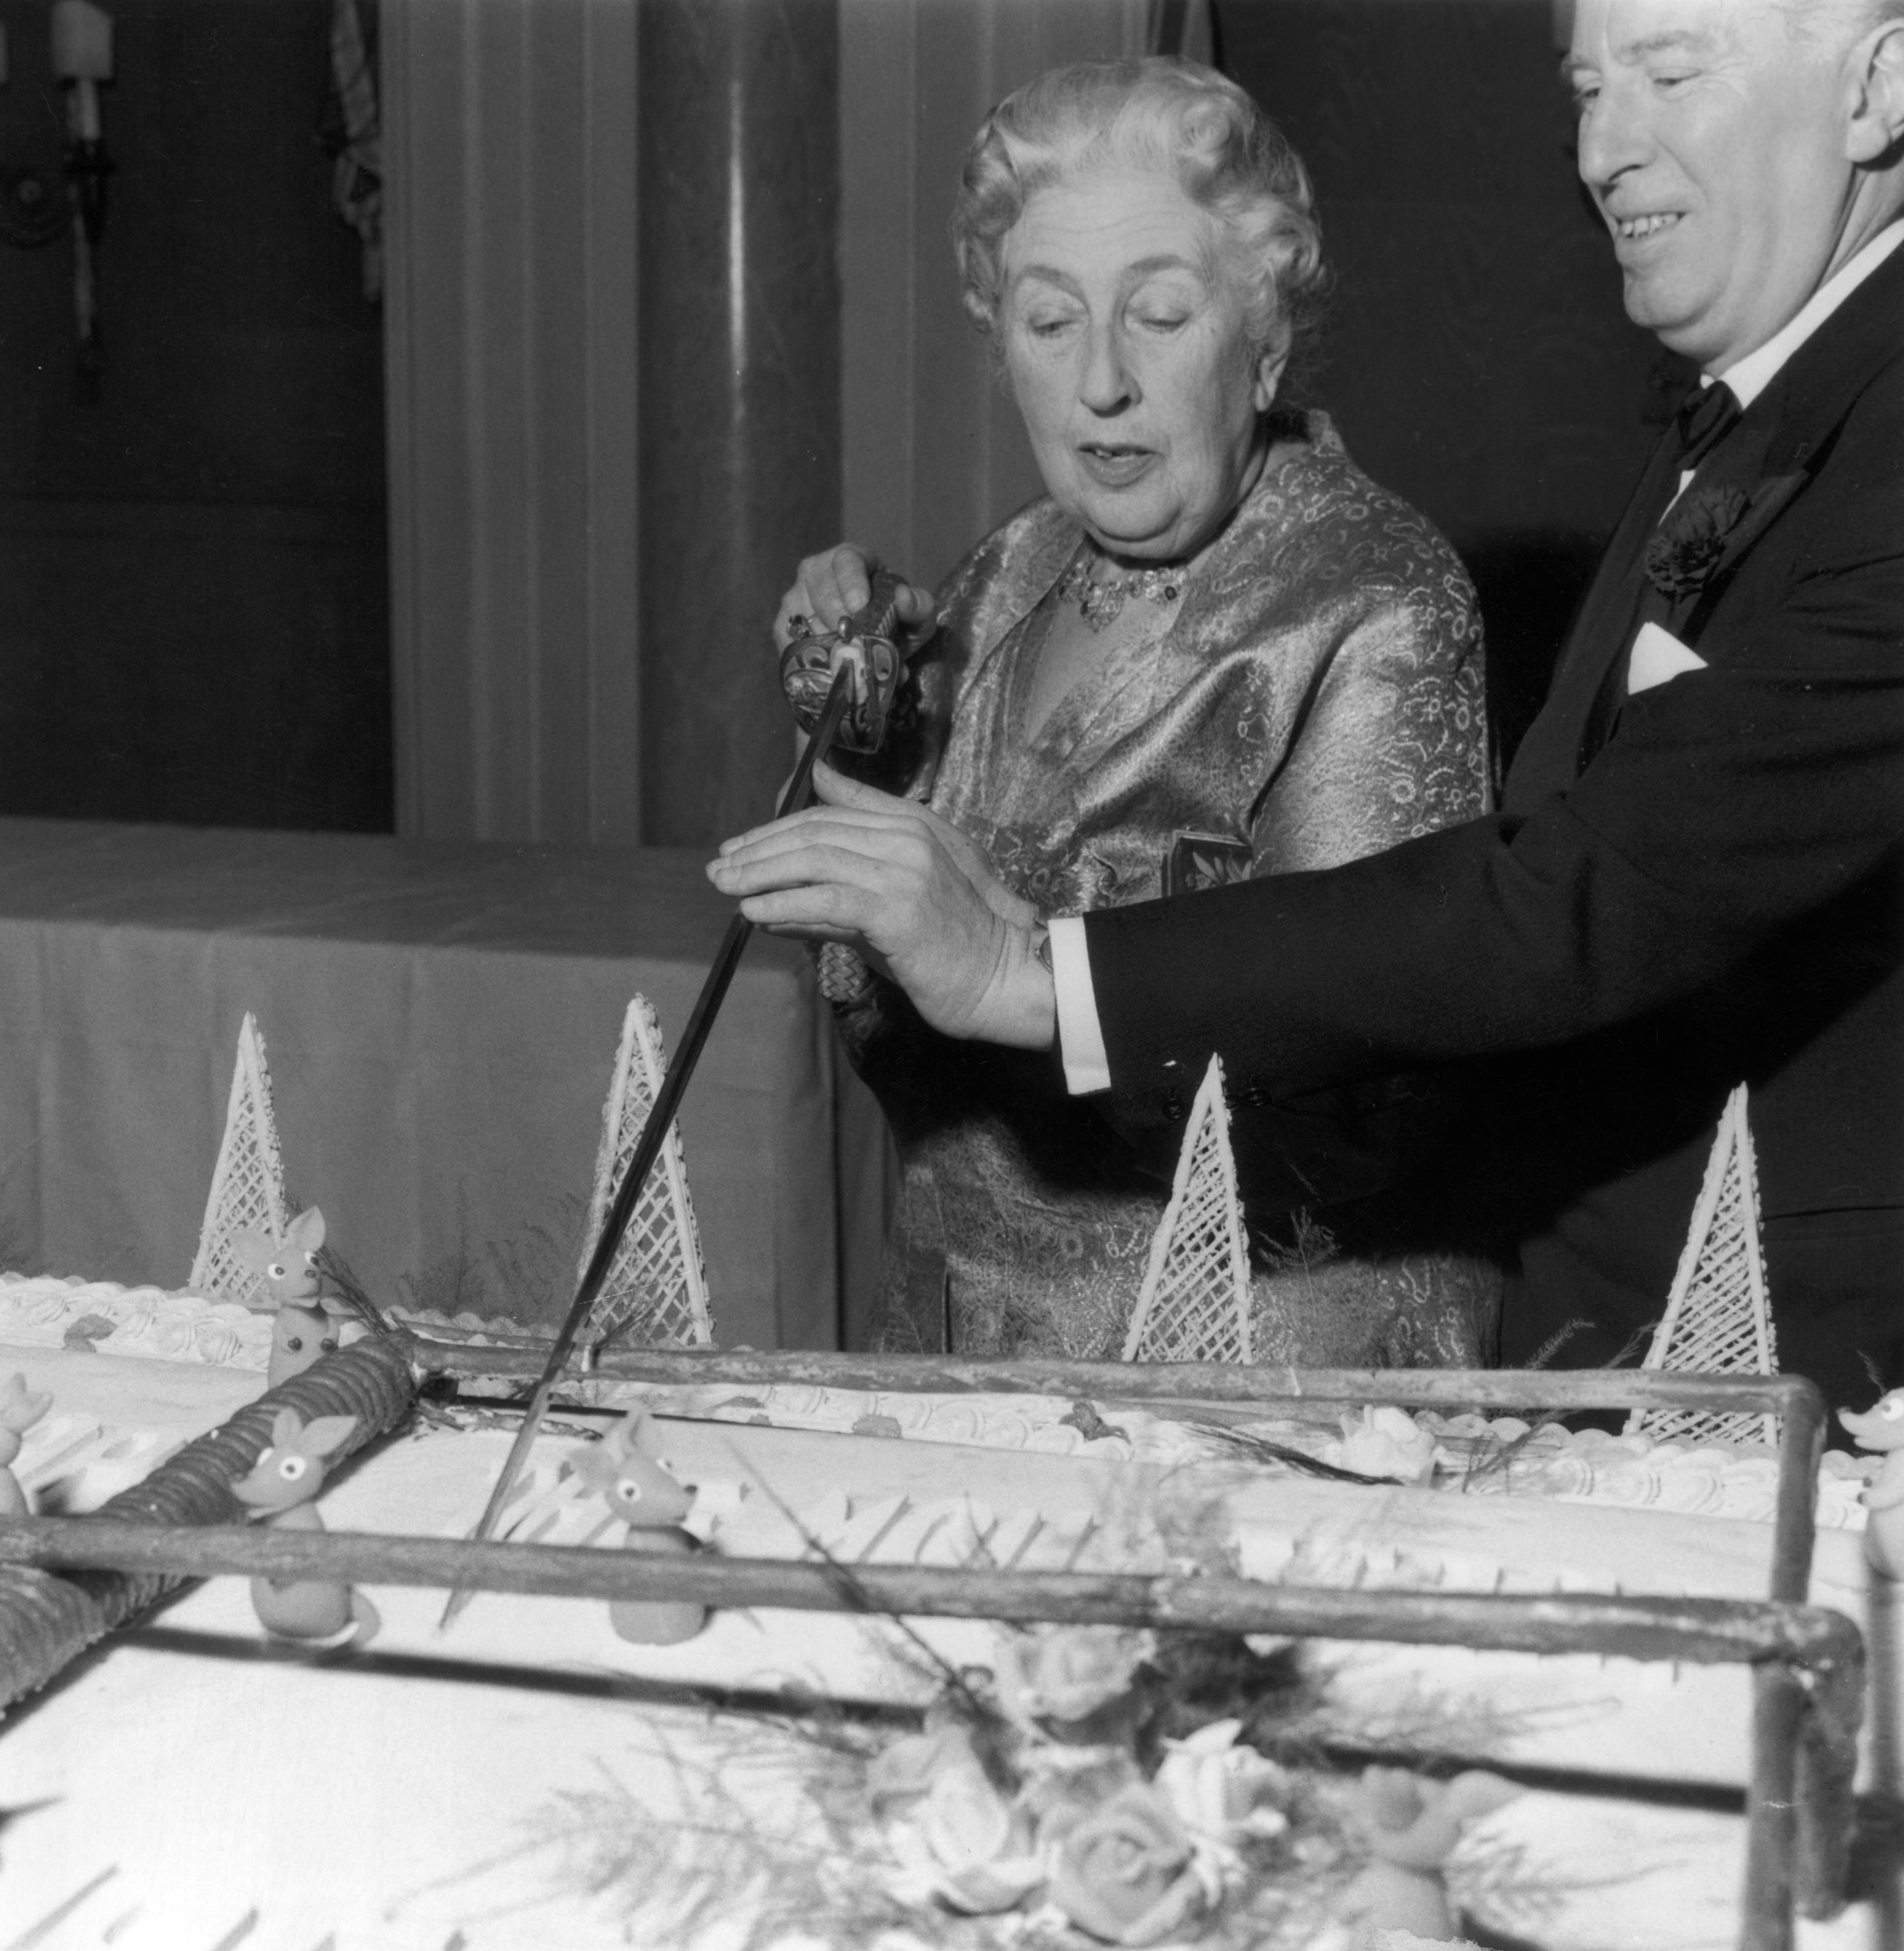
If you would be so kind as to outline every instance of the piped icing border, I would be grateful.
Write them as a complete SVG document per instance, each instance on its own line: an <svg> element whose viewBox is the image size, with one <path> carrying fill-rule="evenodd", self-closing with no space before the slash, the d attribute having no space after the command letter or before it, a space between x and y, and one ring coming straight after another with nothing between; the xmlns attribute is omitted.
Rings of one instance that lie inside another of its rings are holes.
<svg viewBox="0 0 1904 1951"><path fill-rule="evenodd" d="M1509 1494L1764 1522L1773 1519L1778 1472L1776 1452L1762 1444L1701 1446L1550 1424L1534 1430L1517 1419L1407 1413L1391 1407L1345 1418L1340 1437L1306 1424L1274 1419L1249 1427L1325 1462L1467 1494ZM590 1387L604 1403L641 1400L662 1414L1056 1454L1123 1457L1163 1464L1236 1456L1192 1422L1122 1409L1102 1422L1057 1397L879 1394L800 1385L679 1388L603 1381ZM0 1273L0 1344L75 1349L264 1372L271 1342L271 1316L180 1289ZM1821 1527L1861 1531L1866 1516L1859 1500L1872 1461L1833 1450L1823 1458L1817 1516ZM454 1325L482 1338L526 1339L518 1324L460 1316ZM404 1319L442 1325L443 1317L395 1310ZM350 1321L342 1325L347 1342L365 1331Z"/></svg>

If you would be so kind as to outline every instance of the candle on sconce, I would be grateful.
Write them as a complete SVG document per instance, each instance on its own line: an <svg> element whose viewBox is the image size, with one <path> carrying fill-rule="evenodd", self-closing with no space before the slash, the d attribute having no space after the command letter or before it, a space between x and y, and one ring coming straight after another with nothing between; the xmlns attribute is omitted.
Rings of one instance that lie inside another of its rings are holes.
<svg viewBox="0 0 1904 1951"><path fill-rule="evenodd" d="M69 123L73 140L96 144L102 137L98 86L114 78L113 17L92 0L55 0L51 17L52 63L55 80L70 86Z"/></svg>

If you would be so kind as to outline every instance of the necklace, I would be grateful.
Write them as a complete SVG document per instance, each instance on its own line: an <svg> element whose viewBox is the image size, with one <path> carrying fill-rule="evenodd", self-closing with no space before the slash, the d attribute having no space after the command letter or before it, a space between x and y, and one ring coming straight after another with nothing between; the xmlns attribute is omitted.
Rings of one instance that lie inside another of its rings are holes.
<svg viewBox="0 0 1904 1951"><path fill-rule="evenodd" d="M1100 632L1114 622L1130 598L1156 604L1174 603L1181 597L1186 575L1181 565L1129 572L1094 580L1092 572L1099 558L1094 552L1088 552L1071 566L1058 585L1057 593L1060 601L1076 601L1087 626Z"/></svg>

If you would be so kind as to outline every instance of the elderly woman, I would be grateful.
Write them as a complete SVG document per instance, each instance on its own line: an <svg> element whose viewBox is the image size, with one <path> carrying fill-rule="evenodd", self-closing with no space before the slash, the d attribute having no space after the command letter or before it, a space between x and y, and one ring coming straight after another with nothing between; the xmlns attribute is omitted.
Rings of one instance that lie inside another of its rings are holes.
<svg viewBox="0 0 1904 1951"><path fill-rule="evenodd" d="M1291 148L1244 91L1207 68L1160 58L1064 67L1022 89L988 117L968 153L953 225L966 308L1003 365L1049 492L975 547L935 598L903 587L901 616L931 634L908 666L916 711L861 779L823 774L824 810L730 843L713 876L768 926L827 937L821 973L849 1053L885 1106L902 1160L902 1198L876 1333L885 1347L1100 1357L1119 1354L1169 1188L1088 1098L1070 1097L1050 1056L957 1040L927 1025L834 904L826 884L860 879L869 899L933 898L930 854L981 853L1006 889L996 902L1008 922L1150 899L1198 881L1327 866L1485 810L1488 786L1479 624L1461 566L1424 519L1358 470L1325 417L1278 402L1324 276L1309 181ZM1465 1254L1425 1249L1420 1227L1382 1189L1421 1094L1400 1090L1377 1102L1334 1103L1242 1160L1253 1256L1256 1358L1334 1363L1478 1363L1486 1353L1498 1296L1494 1269ZM782 643L866 601L869 558L849 546L804 562L778 623Z"/></svg>

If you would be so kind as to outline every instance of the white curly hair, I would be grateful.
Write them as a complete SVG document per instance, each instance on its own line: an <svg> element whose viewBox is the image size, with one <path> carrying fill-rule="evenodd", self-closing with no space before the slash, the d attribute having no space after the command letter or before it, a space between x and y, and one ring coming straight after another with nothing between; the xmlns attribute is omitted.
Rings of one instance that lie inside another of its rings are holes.
<svg viewBox="0 0 1904 1951"><path fill-rule="evenodd" d="M1168 169L1192 202L1218 220L1221 263L1242 288L1251 354L1286 358L1313 329L1326 283L1321 238L1308 172L1287 139L1246 91L1211 68L1180 58L1162 56L1075 64L1052 70L1018 90L988 114L967 151L950 224L966 310L976 326L996 347L1004 242L1032 194L1063 179L1094 169Z"/></svg>

